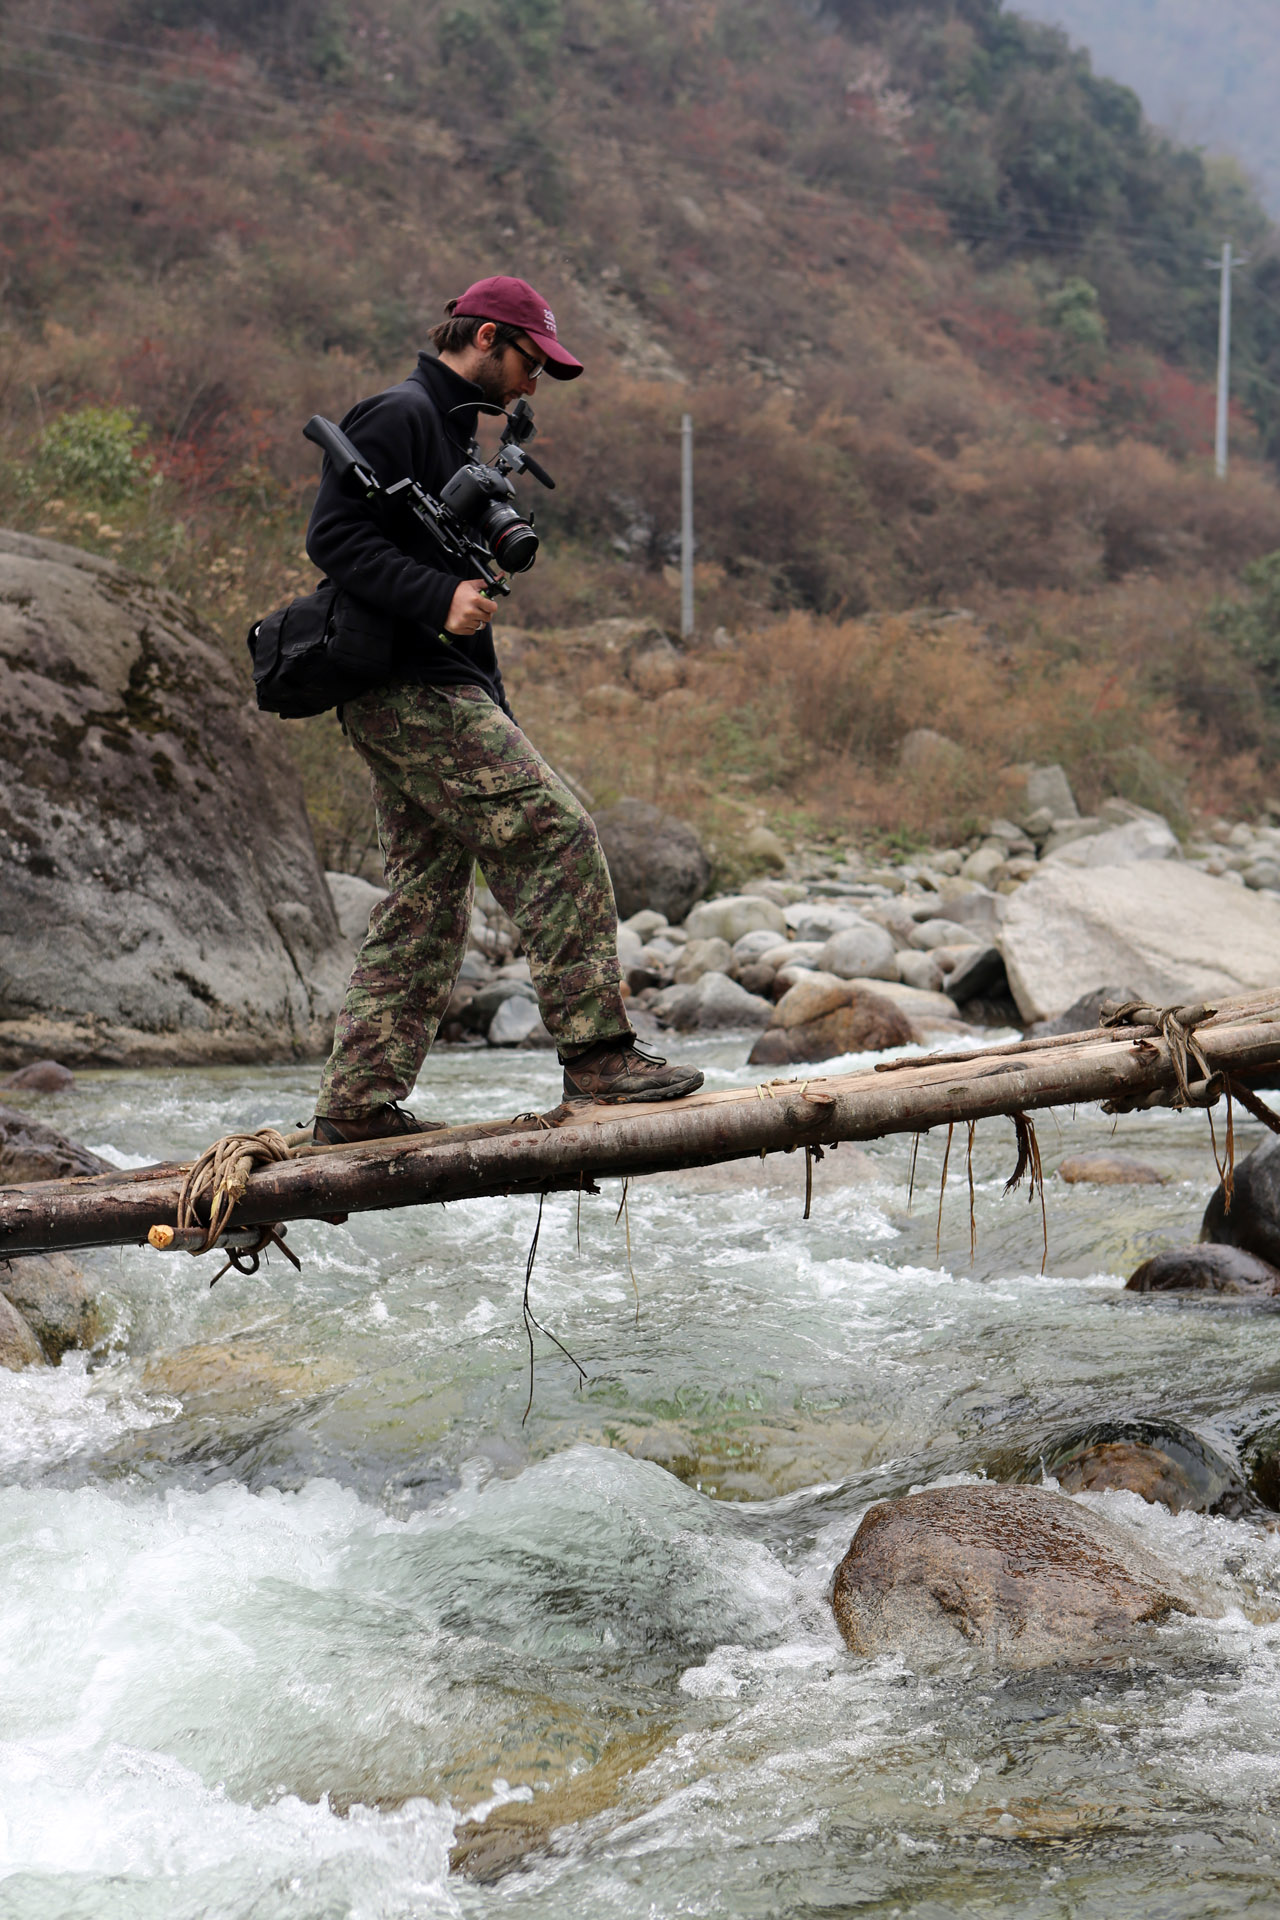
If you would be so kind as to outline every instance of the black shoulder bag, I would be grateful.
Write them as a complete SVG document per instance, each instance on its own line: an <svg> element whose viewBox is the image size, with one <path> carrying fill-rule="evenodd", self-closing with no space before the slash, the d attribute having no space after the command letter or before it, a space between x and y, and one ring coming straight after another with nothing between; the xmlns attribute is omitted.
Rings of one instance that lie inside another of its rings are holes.
<svg viewBox="0 0 1280 1920"><path fill-rule="evenodd" d="M394 621L325 580L315 592L298 598L252 625L247 636L259 709L288 718L308 717L344 704L393 677Z"/></svg>

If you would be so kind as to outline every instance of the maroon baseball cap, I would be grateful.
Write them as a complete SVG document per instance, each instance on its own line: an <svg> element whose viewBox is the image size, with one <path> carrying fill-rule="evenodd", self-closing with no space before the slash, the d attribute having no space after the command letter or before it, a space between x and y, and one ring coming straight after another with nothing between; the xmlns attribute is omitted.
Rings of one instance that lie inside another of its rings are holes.
<svg viewBox="0 0 1280 1920"><path fill-rule="evenodd" d="M558 339L555 315L549 305L526 280L510 276L493 276L472 284L452 306L454 317L475 317L506 324L523 330L545 356L547 373L558 380L574 379L584 371L583 364L563 348Z"/></svg>

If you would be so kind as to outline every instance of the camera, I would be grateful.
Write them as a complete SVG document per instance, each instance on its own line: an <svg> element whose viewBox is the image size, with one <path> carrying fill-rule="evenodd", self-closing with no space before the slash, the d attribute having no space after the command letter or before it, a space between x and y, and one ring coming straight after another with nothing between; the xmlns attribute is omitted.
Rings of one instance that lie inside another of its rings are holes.
<svg viewBox="0 0 1280 1920"><path fill-rule="evenodd" d="M464 527L472 528L506 573L519 573L533 566L540 543L530 520L524 520L515 504L515 490L509 475L498 467L475 463L462 467L440 492L440 503Z"/></svg>
<svg viewBox="0 0 1280 1920"><path fill-rule="evenodd" d="M444 554L482 579L490 593L509 593L505 574L524 572L534 564L539 544L530 515L525 519L517 508L512 476L526 471L551 490L556 483L525 448L537 429L527 401L520 399L507 415L499 451L491 465L474 459L455 473L436 499L411 478L404 478L384 487L343 431L323 416L314 416L302 430L329 457L340 486L362 495L377 509L407 509L426 527Z"/></svg>

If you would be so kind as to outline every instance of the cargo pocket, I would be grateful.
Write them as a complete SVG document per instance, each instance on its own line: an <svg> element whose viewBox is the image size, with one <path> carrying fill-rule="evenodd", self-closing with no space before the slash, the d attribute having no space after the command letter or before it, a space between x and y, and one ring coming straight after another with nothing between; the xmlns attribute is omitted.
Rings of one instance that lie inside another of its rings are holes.
<svg viewBox="0 0 1280 1920"><path fill-rule="evenodd" d="M467 687L448 690L452 722L452 738L440 774L446 789L460 800L479 801L503 799L517 792L545 787L551 779L550 769L516 726L480 690Z"/></svg>
<svg viewBox="0 0 1280 1920"><path fill-rule="evenodd" d="M496 853L522 846L532 858L549 827L554 810L550 773L533 749L527 748L486 764L452 765L441 781L447 805L454 815L460 837L478 850L482 865L487 852Z"/></svg>
<svg viewBox="0 0 1280 1920"><path fill-rule="evenodd" d="M385 689L379 688L344 703L344 724L354 743L366 743L373 747L391 745L400 738L402 731L401 714Z"/></svg>

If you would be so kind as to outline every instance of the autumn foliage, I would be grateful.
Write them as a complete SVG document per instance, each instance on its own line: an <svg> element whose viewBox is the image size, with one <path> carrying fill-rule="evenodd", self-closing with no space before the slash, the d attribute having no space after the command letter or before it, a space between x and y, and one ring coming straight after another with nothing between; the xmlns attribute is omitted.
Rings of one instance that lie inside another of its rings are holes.
<svg viewBox="0 0 1280 1920"><path fill-rule="evenodd" d="M844 1L827 11L738 0L476 0L398 10L389 0L219 0L13 0L5 19L18 53L0 74L0 514L10 523L115 554L191 596L238 654L248 620L314 580L301 541L317 464L300 424L404 375L444 298L484 270L523 271L548 293L590 376L539 397L540 454L560 484L535 503L545 551L512 597L510 619L547 638L541 667L517 665L523 712L591 790L663 792L693 812L946 832L998 803L1006 768L1023 757L1063 757L1083 789L1140 781L1131 749L1187 778L1202 804L1241 803L1264 792L1277 742L1248 657L1224 657L1201 616L1259 556L1280 548L1280 493L1260 457L1274 438L1263 385L1235 419L1236 470L1225 488L1211 477L1203 230L1223 211L1198 157L1173 153L1054 36L1016 24L993 0ZM621 729L585 698L615 667L554 637L605 617L677 624L678 423L686 409L695 417L700 640L674 705L620 704ZM297 734L335 858L363 800L338 751ZM108 414L142 483L112 490L54 455ZM897 742L917 725L940 729L964 749L963 771L925 790L896 773ZM1071 202L1058 207L1027 155L1040 137L1037 102L1072 143ZM1112 244L1138 206L1166 237L1156 255ZM1243 201L1236 210L1265 256L1266 221ZM1242 346L1263 370L1271 347L1261 332Z"/></svg>

